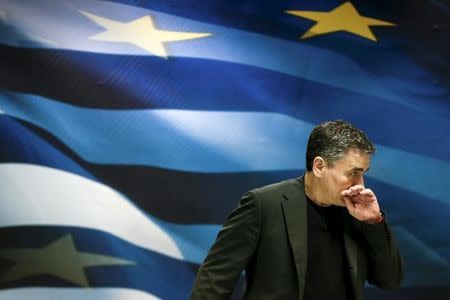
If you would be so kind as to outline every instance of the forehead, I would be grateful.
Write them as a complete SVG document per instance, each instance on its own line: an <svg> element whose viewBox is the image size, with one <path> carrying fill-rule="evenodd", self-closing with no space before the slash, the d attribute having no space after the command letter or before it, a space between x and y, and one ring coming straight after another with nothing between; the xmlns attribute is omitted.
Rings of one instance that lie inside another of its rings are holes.
<svg viewBox="0 0 450 300"><path fill-rule="evenodd" d="M334 164L337 168L338 167L350 170L353 169L361 169L366 170L369 168L370 162L370 155L364 152L358 151L359 150L350 149L341 159L337 160Z"/></svg>

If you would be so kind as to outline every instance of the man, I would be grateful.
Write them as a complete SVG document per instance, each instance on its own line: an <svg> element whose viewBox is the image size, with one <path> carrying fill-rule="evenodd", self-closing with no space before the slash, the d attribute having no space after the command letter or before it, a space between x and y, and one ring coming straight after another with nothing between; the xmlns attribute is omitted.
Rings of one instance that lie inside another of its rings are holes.
<svg viewBox="0 0 450 300"><path fill-rule="evenodd" d="M385 217L381 211L375 193L364 186L363 174L368 170L371 156L376 149L363 132L347 122L338 120L323 123L314 128L309 137L306 156L306 172L304 177L285 181L253 190L244 195L239 205L231 214L219 233L216 241L198 272L192 293L191 299L229 299L241 272L245 269L246 283L245 299L299 299L303 300L340 299L363 299L363 287L365 280L381 288L397 288L403 277L403 262Z"/></svg>

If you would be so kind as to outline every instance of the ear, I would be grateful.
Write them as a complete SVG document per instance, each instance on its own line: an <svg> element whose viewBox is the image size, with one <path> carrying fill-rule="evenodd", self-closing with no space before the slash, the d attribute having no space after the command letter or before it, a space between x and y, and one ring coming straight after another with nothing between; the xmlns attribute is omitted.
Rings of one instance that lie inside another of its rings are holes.
<svg viewBox="0 0 450 300"><path fill-rule="evenodd" d="M312 170L315 176L320 177L322 177L323 172L326 166L326 162L325 161L322 157L318 156L316 156L313 161L312 168Z"/></svg>

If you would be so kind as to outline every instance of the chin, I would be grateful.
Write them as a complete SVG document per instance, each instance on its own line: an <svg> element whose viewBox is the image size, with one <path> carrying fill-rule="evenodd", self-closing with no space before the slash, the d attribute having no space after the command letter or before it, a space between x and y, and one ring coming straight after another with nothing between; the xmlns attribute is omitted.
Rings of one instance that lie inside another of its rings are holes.
<svg viewBox="0 0 450 300"><path fill-rule="evenodd" d="M346 207L344 200L340 199L337 201L336 201L335 205L338 206L342 207Z"/></svg>

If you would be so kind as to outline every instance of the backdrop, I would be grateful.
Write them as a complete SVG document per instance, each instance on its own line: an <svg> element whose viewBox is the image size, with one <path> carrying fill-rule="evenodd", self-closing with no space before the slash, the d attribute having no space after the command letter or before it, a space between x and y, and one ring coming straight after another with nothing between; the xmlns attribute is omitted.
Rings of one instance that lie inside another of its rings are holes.
<svg viewBox="0 0 450 300"><path fill-rule="evenodd" d="M346 119L366 131L377 147L365 185L375 190L389 220L406 261L406 277L402 288L387 294L367 285L367 299L442 299L450 297L450 92L450 2L439 0L394 1L278 0L141 1L47 0L0 0L0 299L187 299L196 273L220 227L243 193L252 188L304 174L305 146L310 129L324 120Z"/></svg>

